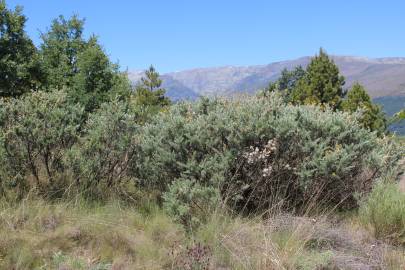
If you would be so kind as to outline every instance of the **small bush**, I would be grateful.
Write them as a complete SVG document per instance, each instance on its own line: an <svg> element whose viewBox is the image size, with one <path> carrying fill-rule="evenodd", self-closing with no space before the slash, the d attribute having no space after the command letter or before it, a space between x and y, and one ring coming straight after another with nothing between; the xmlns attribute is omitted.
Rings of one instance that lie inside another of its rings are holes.
<svg viewBox="0 0 405 270"><path fill-rule="evenodd" d="M84 127L84 135L75 146L69 154L69 160L73 170L74 176L78 184L87 195L96 196L110 196L117 193L121 185L125 184L130 179L129 172L129 164L135 162L136 151L138 142L135 135L138 128L134 114L131 114L127 104L116 100L109 103L102 104L101 108L96 112L90 115Z"/></svg>
<svg viewBox="0 0 405 270"><path fill-rule="evenodd" d="M381 183L376 186L370 194L368 198L363 202L359 210L360 219L364 225L372 230L376 238L385 239L398 244L405 244L405 194L399 190L397 184L393 183Z"/></svg>
<svg viewBox="0 0 405 270"><path fill-rule="evenodd" d="M203 222L205 217L209 216L209 212L214 210L219 200L219 195L217 191L214 187L203 187L194 182L185 180L180 180L172 183L167 192L163 195L164 201L164 207L167 212L178 221L190 229L198 225Z"/></svg>
<svg viewBox="0 0 405 270"><path fill-rule="evenodd" d="M54 92L40 92L28 94L22 98L3 101L1 105L1 119L2 129L1 133L2 149L2 181L6 181L6 186L22 195L30 188L34 187L40 190L51 187L58 188L58 182L61 178L60 174L64 172L65 167L64 158L67 149L71 148L78 138L78 132L83 114L83 107L69 103L65 93L61 91ZM52 193L48 190L48 196Z"/></svg>

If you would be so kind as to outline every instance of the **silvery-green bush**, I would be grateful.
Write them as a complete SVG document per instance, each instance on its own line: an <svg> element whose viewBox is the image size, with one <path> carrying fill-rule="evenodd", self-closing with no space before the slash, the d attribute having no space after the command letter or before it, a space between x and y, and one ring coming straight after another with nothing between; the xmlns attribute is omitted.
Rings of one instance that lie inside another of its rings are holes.
<svg viewBox="0 0 405 270"><path fill-rule="evenodd" d="M201 186L198 182L187 180L176 180L169 185L168 191L163 194L164 201L163 206L170 216L174 217L179 222L189 229L196 227L202 222L205 222L210 213L215 209L220 197L216 188L212 186Z"/></svg>
<svg viewBox="0 0 405 270"><path fill-rule="evenodd" d="M133 163L137 152L137 137L138 127L136 118L137 116L131 109L127 103L118 100L114 100L110 102L102 104L100 108L95 112L90 114L83 128L83 134L79 140L69 153L68 158L75 182L86 196L95 197L103 197L116 194L121 186L129 181L131 177L129 174L129 164Z"/></svg>
<svg viewBox="0 0 405 270"><path fill-rule="evenodd" d="M1 164L2 186L14 190L20 196L30 189L35 188L51 196L50 188L58 188L61 177L67 166L64 161L65 152L78 140L80 125L83 118L83 109L80 105L70 104L64 91L55 91L53 92L35 92L27 94L19 99L1 100L0 122L1 126Z"/></svg>
<svg viewBox="0 0 405 270"><path fill-rule="evenodd" d="M196 103L181 103L173 106L168 113L158 115L153 121L145 126L140 139L140 155L136 167L140 185L156 188L165 193L166 200L172 196L178 196L169 189L174 182L189 181L188 189L197 188L213 187L220 191L221 198L237 210L254 211L270 207L274 200L283 200L287 205L294 206L302 205L311 200L347 207L356 206L356 194L368 191L375 180L399 158L395 146L386 138L379 139L376 135L360 127L354 115L308 106L295 106L285 105L277 95L264 98L250 98L231 100L203 100Z"/></svg>

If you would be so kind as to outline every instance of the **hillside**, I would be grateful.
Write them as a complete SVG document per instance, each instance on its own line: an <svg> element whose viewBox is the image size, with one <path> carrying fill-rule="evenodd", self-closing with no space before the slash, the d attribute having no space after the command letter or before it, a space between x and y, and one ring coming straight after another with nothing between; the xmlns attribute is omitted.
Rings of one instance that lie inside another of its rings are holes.
<svg viewBox="0 0 405 270"><path fill-rule="evenodd" d="M241 67L231 66L207 68L201 68L163 74L162 78L169 94L167 95L175 99L184 98L192 99L199 95L228 95L235 92L247 92L251 93L266 86L268 82L277 79L281 72L285 68L290 69L298 65L306 66L310 62L310 57L304 57L293 60L272 63L267 65L261 65ZM352 84L357 81L363 84L368 90L371 96L375 98L385 96L405 96L405 58L378 58L374 59L361 57L341 56L332 56L339 68L341 72L346 78L346 86L348 87ZM129 72L129 78L134 82L138 81L143 72Z"/></svg>
<svg viewBox="0 0 405 270"><path fill-rule="evenodd" d="M378 104L381 105L384 111L388 116L392 116L399 111L404 108L405 108L405 96L385 96L383 97L379 97L374 99L373 101ZM405 120L400 121L402 122L395 123L390 126L390 130L395 132L401 135L405 135Z"/></svg>

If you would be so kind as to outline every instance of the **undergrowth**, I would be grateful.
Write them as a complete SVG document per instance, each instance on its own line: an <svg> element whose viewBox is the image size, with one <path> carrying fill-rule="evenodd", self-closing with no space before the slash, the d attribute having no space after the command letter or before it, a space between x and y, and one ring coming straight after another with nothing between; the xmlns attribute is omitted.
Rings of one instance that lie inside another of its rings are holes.
<svg viewBox="0 0 405 270"><path fill-rule="evenodd" d="M129 206L116 200L106 204L91 203L81 200L50 203L40 199L28 199L18 204L2 202L0 208L0 269L157 269L282 269L337 269L347 261L342 261L342 251L346 255L360 254L357 260L367 261L369 265L386 269L399 269L403 262L404 249L399 248L380 246L369 236L363 238L353 227L340 225L329 222L327 216L294 216L280 212L267 217L249 217L235 216L220 208L210 213L205 222L193 231L188 231L181 225L175 222L157 206ZM363 246L366 240L366 246L377 245L372 254Z"/></svg>

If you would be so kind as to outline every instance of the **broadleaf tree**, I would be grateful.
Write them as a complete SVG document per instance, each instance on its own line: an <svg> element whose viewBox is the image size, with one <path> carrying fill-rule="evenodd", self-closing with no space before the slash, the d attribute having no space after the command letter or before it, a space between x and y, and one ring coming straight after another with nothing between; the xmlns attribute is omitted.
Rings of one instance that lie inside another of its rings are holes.
<svg viewBox="0 0 405 270"><path fill-rule="evenodd" d="M8 9L4 0L0 0L0 97L17 97L26 92L38 89L42 78L38 58L37 50L32 41L25 32L25 24L27 19L22 13L22 8L18 6L14 10Z"/></svg>
<svg viewBox="0 0 405 270"><path fill-rule="evenodd" d="M67 91L68 96L73 102L82 104L87 112L91 112L98 108L100 104L115 96L115 93L128 96L131 88L127 78L121 74L117 65L112 63L107 55L102 48L98 41L96 36L92 35L87 40L84 36L84 19L74 16L68 20L61 16L54 20L48 32L42 35L41 55L43 61L43 65L47 75L46 86L46 90L63 89Z"/></svg>

